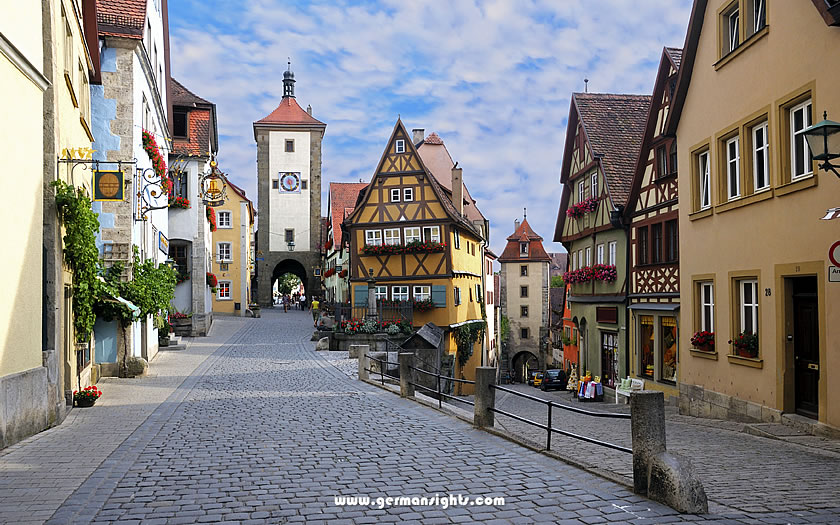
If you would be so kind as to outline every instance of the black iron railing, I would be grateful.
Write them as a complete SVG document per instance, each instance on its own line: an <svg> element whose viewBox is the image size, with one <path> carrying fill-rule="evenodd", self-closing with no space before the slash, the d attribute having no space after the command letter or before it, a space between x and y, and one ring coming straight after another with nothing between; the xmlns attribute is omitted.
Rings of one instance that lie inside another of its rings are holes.
<svg viewBox="0 0 840 525"><path fill-rule="evenodd" d="M459 379L452 377L442 375L438 373L430 372L410 365L410 369L436 378L436 389L429 388L424 385L414 382L408 382L412 385L425 391L436 394L439 406L439 408L442 408L442 399L445 397L474 407L474 402L444 393L441 387L441 379L456 382L463 384L475 384L475 381Z"/></svg>
<svg viewBox="0 0 840 525"><path fill-rule="evenodd" d="M631 453L633 449L585 436L557 428L552 426L552 409L556 408L595 417L618 419L631 419L631 415L591 411L558 403L543 399L508 388L497 385L490 385L493 389L515 395L547 406L547 423L543 424L509 412L494 408L491 409L493 412L542 429L546 431L546 450L550 450L552 433L555 433L615 450Z"/></svg>

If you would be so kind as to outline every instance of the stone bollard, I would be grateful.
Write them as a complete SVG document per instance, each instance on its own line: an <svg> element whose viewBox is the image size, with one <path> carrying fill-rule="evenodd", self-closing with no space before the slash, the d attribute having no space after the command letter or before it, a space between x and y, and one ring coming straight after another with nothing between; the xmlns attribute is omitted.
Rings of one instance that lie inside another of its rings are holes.
<svg viewBox="0 0 840 525"><path fill-rule="evenodd" d="M412 367L414 366L414 354L410 352L401 352L398 356L400 381L400 391L401 397L414 397L415 393L415 372Z"/></svg>
<svg viewBox="0 0 840 525"><path fill-rule="evenodd" d="M474 402L474 425L478 427L494 427L494 413L491 409L495 408L495 390L490 386L495 384L497 369L494 367L477 367L475 376L476 380Z"/></svg>
<svg viewBox="0 0 840 525"><path fill-rule="evenodd" d="M360 380L369 380L369 375L368 371L369 367L367 355L368 348L367 345L359 345L366 347L359 349L358 360L358 376Z"/></svg>
<svg viewBox="0 0 840 525"><path fill-rule="evenodd" d="M664 393L657 391L631 392L630 396L634 491L638 494L647 495L650 499L667 504L679 512L700 514L708 512L708 502L703 486L697 477L689 458L667 452L664 411Z"/></svg>

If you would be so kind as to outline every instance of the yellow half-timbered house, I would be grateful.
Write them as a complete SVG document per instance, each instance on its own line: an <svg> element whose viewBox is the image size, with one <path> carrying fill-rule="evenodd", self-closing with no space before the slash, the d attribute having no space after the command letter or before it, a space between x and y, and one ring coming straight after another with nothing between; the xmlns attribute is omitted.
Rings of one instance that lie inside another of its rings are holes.
<svg viewBox="0 0 840 525"><path fill-rule="evenodd" d="M424 140L421 130L415 130L414 137L410 137L402 123L398 120L372 179L352 214L344 221L350 237L350 277L353 305L367 305L369 278L373 277L377 300L413 303L413 326L418 327L430 321L446 331L444 350L451 355L457 355L454 333L461 326L484 321L482 268L488 224L464 186L461 169L453 163L440 138L434 133ZM468 360L462 366L456 358L456 376L473 380L475 367L480 365L482 337L478 339Z"/></svg>

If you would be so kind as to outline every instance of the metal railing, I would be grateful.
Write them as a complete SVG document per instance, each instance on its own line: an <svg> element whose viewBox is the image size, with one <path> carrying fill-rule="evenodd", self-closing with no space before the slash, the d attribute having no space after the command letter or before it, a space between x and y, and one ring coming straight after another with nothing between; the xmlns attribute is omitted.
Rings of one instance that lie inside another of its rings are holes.
<svg viewBox="0 0 840 525"><path fill-rule="evenodd" d="M618 419L631 419L631 415L591 411L558 403L543 399L508 388L497 385L489 385L493 389L511 394L543 404L547 406L547 423L543 424L506 411L494 408L489 409L493 412L542 429L546 431L546 450L550 450L552 433L555 433L601 446L612 449L632 454L632 449L585 436L557 428L552 426L552 409L556 408L595 417Z"/></svg>
<svg viewBox="0 0 840 525"><path fill-rule="evenodd" d="M385 369L386 369L385 365L394 365L399 366L398 363L391 362L387 360L387 355L385 359L381 359L373 357L365 353L366 358L373 361L377 361L379 364L379 372L382 386L384 386L386 376L392 379L399 379L399 376L395 376L386 372ZM369 373L374 374L377 373L372 368L368 367L364 369Z"/></svg>
<svg viewBox="0 0 840 525"><path fill-rule="evenodd" d="M409 366L410 369L436 378L436 389L432 389L416 382L409 382L409 384L428 392L436 394L439 406L441 409L443 396L449 399L453 399L471 406L476 404L472 401L460 398L443 392L441 386L441 379L444 378L448 381L452 381L464 384L475 384L475 381L459 379L431 372L413 366Z"/></svg>
<svg viewBox="0 0 840 525"><path fill-rule="evenodd" d="M409 301L385 302L381 301L377 303L376 313L379 321L411 324L413 321L413 316L414 308L413 303ZM354 305L346 303L329 303L324 306L325 311L334 315L337 323L343 320L361 319L365 319L370 312L367 305Z"/></svg>

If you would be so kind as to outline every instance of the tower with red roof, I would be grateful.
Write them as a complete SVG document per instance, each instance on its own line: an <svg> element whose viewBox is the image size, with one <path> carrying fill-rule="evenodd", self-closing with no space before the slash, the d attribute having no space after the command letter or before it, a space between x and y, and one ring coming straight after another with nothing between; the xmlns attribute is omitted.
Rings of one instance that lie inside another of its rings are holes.
<svg viewBox="0 0 840 525"><path fill-rule="evenodd" d="M326 124L312 117L310 106L305 110L300 107L295 96L295 76L290 67L283 74L283 96L279 105L269 115L253 123L254 135L257 145L258 208L260 213L256 250L258 302L264 306L272 306L272 285L282 274L291 273L299 277L305 286L307 297L320 296L320 247L324 241L321 237L321 149Z"/></svg>

